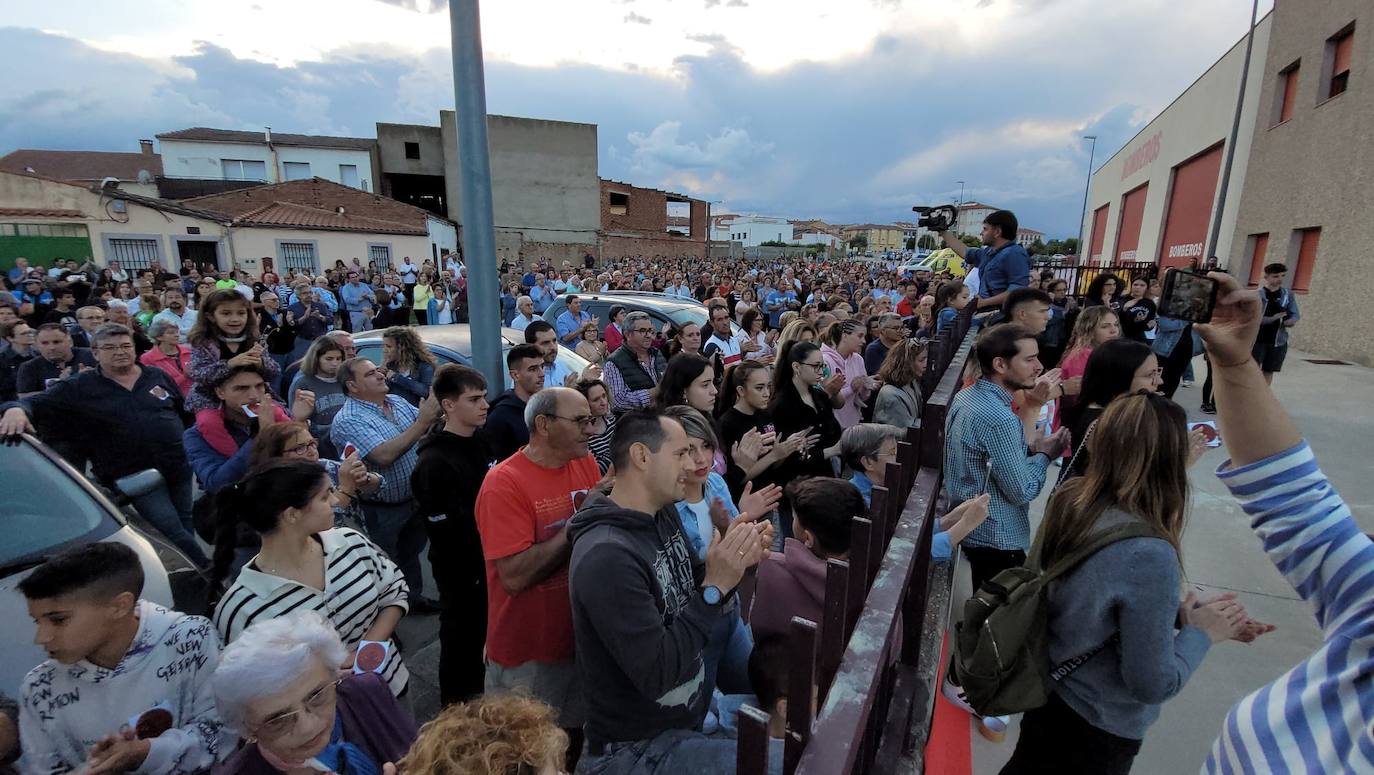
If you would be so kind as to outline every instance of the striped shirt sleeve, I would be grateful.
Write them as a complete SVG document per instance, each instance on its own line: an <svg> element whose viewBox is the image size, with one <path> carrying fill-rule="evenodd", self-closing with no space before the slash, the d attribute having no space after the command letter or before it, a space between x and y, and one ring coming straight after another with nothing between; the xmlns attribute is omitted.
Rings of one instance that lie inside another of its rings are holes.
<svg viewBox="0 0 1374 775"><path fill-rule="evenodd" d="M1241 503L1272 562L1313 609L1325 640L1315 652L1271 683L1246 696L1232 708L1203 768L1203 773L1374 772L1374 566L1374 542L1360 531L1349 509L1320 470L1309 447L1304 443L1264 460L1228 471L1229 460L1217 473Z"/></svg>

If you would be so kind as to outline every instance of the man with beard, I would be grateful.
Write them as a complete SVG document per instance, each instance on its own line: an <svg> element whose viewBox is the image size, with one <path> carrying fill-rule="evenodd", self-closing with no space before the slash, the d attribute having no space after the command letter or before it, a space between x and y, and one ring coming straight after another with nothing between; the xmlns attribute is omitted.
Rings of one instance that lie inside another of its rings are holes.
<svg viewBox="0 0 1374 775"><path fill-rule="evenodd" d="M1029 287L1030 258L1025 248L1016 242L1019 226L1014 214L1006 210L991 212L985 219L979 237L984 248L968 248L958 236L948 231L939 232L945 245L955 251L969 267L978 269L978 309L1000 308L1011 290Z"/></svg>

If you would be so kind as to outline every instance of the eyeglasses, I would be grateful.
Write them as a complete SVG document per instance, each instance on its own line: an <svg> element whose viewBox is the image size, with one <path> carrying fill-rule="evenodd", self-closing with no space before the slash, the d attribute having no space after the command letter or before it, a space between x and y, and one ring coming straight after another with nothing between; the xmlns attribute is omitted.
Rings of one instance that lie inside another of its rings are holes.
<svg viewBox="0 0 1374 775"><path fill-rule="evenodd" d="M801 363L797 365L808 367L817 370L824 368L824 360L819 362L809 363Z"/></svg>
<svg viewBox="0 0 1374 775"><path fill-rule="evenodd" d="M596 418L591 416L569 417L565 417L554 414L547 414L543 416L575 423L578 427L589 428L594 424Z"/></svg>
<svg viewBox="0 0 1374 775"><path fill-rule="evenodd" d="M652 327L648 328L644 328L636 327L629 332L640 335L654 335L654 330Z"/></svg>
<svg viewBox="0 0 1374 775"><path fill-rule="evenodd" d="M276 715L249 730L260 739L279 739L289 735L294 731L303 712L309 712L318 718L325 709L334 704L337 697L337 688L340 681L334 681L320 688L305 699L303 708Z"/></svg>
<svg viewBox="0 0 1374 775"><path fill-rule="evenodd" d="M318 448L318 441L313 438L306 442L284 449L282 454L289 455L298 454L309 450Z"/></svg>

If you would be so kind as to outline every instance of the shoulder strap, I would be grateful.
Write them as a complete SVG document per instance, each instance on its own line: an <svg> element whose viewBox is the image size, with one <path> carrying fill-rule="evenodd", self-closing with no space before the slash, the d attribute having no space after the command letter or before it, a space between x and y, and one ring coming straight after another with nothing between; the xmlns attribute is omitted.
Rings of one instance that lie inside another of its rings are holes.
<svg viewBox="0 0 1374 775"><path fill-rule="evenodd" d="M1043 582L1047 583L1071 570L1089 557L1107 546L1122 540L1143 537L1161 537L1153 528L1138 521L1131 521L1096 533L1085 544L1061 559L1042 574Z"/></svg>

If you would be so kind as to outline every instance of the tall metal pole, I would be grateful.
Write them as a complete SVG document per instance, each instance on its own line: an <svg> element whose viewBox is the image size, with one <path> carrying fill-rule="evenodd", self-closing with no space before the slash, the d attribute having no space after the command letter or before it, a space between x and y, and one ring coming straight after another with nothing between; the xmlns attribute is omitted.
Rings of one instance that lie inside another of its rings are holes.
<svg viewBox="0 0 1374 775"><path fill-rule="evenodd" d="M505 370L502 366L502 345L489 153L487 134L487 116L479 8L479 0L453 0L449 2L459 166L463 249L468 273L468 289L473 366L483 373L488 383L488 394L493 397L503 391Z"/></svg>
<svg viewBox="0 0 1374 775"><path fill-rule="evenodd" d="M1223 212L1228 192L1230 176L1241 117L1252 52L1254 31L1257 17L1258 0L1252 0L1252 14L1248 33L1246 39L1246 47L1233 123L1227 143L1227 147L1215 209L1207 252L1199 261L1199 265L1205 264L1216 251Z"/></svg>
<svg viewBox="0 0 1374 775"><path fill-rule="evenodd" d="M1092 143L1090 149L1090 156L1085 183L1083 203L1080 213L1080 223L1078 231L1079 241L1077 253L1081 265L1085 255L1090 259L1090 255L1085 254L1084 247L1087 243L1083 235L1092 171L1092 166L1095 155L1096 136L1084 136L1080 139L1090 139Z"/></svg>

